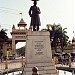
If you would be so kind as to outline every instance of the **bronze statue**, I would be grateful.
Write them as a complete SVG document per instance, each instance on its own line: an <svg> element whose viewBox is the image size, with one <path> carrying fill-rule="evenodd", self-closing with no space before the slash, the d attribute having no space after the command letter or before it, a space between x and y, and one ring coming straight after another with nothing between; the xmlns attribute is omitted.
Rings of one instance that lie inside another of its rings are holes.
<svg viewBox="0 0 75 75"><path fill-rule="evenodd" d="M31 20L30 27L33 27L33 31L38 31L39 29L40 24L41 26L39 14L41 13L39 7L35 6L37 5L37 1L39 0L31 0L34 1L34 5L30 7L29 12L29 16L30 14Z"/></svg>

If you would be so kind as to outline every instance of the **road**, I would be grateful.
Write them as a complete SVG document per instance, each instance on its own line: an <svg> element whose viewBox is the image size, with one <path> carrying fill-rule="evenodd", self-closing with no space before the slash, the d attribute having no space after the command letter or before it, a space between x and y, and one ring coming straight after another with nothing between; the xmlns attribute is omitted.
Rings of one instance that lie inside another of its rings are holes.
<svg viewBox="0 0 75 75"><path fill-rule="evenodd" d="M8 60L8 69L11 69L18 68L22 67L22 57L18 57L20 58L16 58L15 60ZM4 60L1 64L0 62L0 70L4 70L5 68L5 62ZM23 56L23 63L24 65L25 58Z"/></svg>

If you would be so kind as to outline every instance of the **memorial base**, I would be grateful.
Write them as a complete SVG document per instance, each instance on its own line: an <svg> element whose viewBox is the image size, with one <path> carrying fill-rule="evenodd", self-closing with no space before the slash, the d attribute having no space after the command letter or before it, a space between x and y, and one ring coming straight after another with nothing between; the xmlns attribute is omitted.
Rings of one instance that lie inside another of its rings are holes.
<svg viewBox="0 0 75 75"><path fill-rule="evenodd" d="M26 63L24 68L23 75L32 75L32 69L33 67L37 67L38 69L39 75L57 75L57 72L55 68L54 63L52 61L52 54L50 40L50 33L47 31L30 31L32 32L28 32L27 36L26 47L25 57L27 57L25 59Z"/></svg>

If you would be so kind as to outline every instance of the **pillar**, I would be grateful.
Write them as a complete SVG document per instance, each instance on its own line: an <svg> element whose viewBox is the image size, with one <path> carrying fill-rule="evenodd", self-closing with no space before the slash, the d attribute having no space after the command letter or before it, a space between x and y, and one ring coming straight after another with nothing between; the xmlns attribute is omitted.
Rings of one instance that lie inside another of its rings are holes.
<svg viewBox="0 0 75 75"><path fill-rule="evenodd" d="M16 47L15 40L16 39L12 38L12 53L16 58Z"/></svg>

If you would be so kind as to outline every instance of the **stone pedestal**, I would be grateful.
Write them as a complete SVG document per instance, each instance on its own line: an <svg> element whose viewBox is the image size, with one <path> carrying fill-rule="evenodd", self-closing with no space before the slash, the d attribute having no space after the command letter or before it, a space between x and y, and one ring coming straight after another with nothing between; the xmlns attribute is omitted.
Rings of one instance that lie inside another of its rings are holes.
<svg viewBox="0 0 75 75"><path fill-rule="evenodd" d="M26 57L25 59L26 63L24 70L23 75L32 75L32 68L36 66L37 68L38 66L38 69L39 75L57 75L57 73L53 62L52 61L52 54L50 40L50 33L46 31L30 31L32 32L28 32L27 36L26 47L26 53L25 51L26 55L25 53Z"/></svg>

